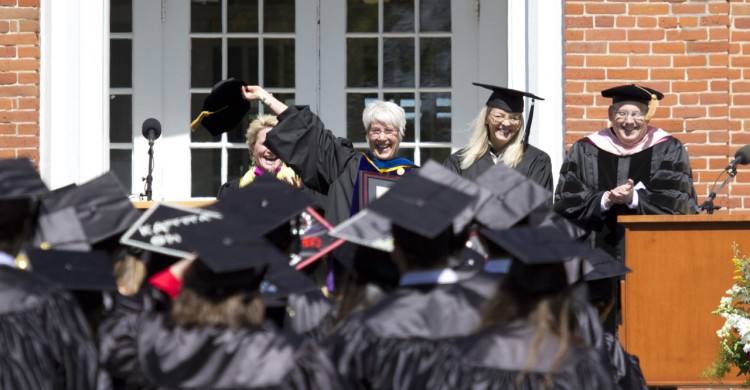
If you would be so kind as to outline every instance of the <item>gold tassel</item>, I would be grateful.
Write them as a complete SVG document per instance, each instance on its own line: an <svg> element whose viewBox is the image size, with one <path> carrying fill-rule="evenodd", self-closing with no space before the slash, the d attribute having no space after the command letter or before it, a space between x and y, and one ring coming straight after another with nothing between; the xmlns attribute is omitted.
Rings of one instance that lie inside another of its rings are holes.
<svg viewBox="0 0 750 390"><path fill-rule="evenodd" d="M648 110L644 118L648 123L653 116L658 106L658 99L656 95L651 93L647 90L639 86L635 85L633 85L642 90L650 95L651 99L648 104Z"/></svg>
<svg viewBox="0 0 750 390"><path fill-rule="evenodd" d="M204 118L212 114L212 112L206 111L202 111L196 119L192 121L190 127L192 132L196 131L195 130Z"/></svg>

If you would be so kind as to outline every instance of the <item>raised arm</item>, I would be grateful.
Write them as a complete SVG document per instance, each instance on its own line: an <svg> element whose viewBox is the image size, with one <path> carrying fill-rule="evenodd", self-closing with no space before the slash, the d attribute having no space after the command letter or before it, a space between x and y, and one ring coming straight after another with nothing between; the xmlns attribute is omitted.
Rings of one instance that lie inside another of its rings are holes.
<svg viewBox="0 0 750 390"><path fill-rule="evenodd" d="M253 86L247 85L242 87L243 98L249 101L258 100L268 108L273 111L275 115L279 115L285 111L288 107L288 106L274 97L273 94L268 92L259 86Z"/></svg>

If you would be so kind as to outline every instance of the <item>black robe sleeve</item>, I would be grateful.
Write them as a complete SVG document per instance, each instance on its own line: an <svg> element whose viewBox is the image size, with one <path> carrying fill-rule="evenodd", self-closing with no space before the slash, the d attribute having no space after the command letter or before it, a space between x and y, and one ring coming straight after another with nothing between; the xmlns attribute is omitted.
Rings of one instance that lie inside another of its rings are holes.
<svg viewBox="0 0 750 390"><path fill-rule="evenodd" d="M559 180L555 192L553 209L570 219L582 222L585 228L599 230L604 221L604 216L600 209L600 204L604 191L600 191L595 187L596 183L592 178L597 171L596 154L586 150L588 145L580 140L571 147L561 168Z"/></svg>
<svg viewBox="0 0 750 390"><path fill-rule="evenodd" d="M614 379L620 389L627 390L648 389L646 382L639 365L639 359L634 355L627 353L622 347L618 340L610 333L605 333L603 346L606 350L612 370Z"/></svg>
<svg viewBox="0 0 750 390"><path fill-rule="evenodd" d="M351 161L357 154L350 140L335 136L332 131L326 129L320 118L313 114L307 106L290 107L278 116L279 122L266 136L265 145L298 173L306 187L323 194L327 194L331 185L347 168Z"/></svg>
<svg viewBox="0 0 750 390"><path fill-rule="evenodd" d="M527 145L522 160L516 168L518 170L530 179L551 192L553 189L553 180L552 175L551 160L548 154L531 145Z"/></svg>
<svg viewBox="0 0 750 390"><path fill-rule="evenodd" d="M459 158L457 153L453 153L443 162L443 166L448 169L452 172L458 174L458 175L462 175L462 170L460 166L460 158Z"/></svg>
<svg viewBox="0 0 750 390"><path fill-rule="evenodd" d="M645 189L639 189L638 214L697 214L697 199L694 187L691 168L688 154L684 146L675 138L654 146L654 156L651 167L652 175Z"/></svg>

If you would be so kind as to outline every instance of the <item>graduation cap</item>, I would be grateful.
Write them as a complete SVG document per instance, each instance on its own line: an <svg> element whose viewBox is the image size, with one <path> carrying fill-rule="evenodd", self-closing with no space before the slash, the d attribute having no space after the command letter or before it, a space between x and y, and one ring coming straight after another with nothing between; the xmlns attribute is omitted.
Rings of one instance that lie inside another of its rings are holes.
<svg viewBox="0 0 750 390"><path fill-rule="evenodd" d="M547 226L556 228L561 231L566 233L570 237L576 239L581 239L587 236L590 233L585 229L572 222L558 213L552 210L546 206L541 206L529 213L527 220L530 226L540 227Z"/></svg>
<svg viewBox="0 0 750 390"><path fill-rule="evenodd" d="M456 217L465 209L470 206L475 197L442 184L414 174L405 176L385 194L371 203L368 208L390 220L392 224L429 239L434 238L447 229L452 226Z"/></svg>
<svg viewBox="0 0 750 390"><path fill-rule="evenodd" d="M394 248L393 238L391 232L391 221L387 218L369 209L363 209L353 216L349 218L333 228L329 233L331 236L339 238L349 242L387 252L392 252Z"/></svg>
<svg viewBox="0 0 750 390"><path fill-rule="evenodd" d="M40 217L67 208L73 208L86 236L87 244L95 244L124 231L139 217L139 212L133 206L115 175L110 171L83 184L73 187L65 187L60 191L54 191L42 199L40 210Z"/></svg>
<svg viewBox="0 0 750 390"><path fill-rule="evenodd" d="M582 256L590 251L590 247L583 243L572 239L564 233L554 228L548 227L516 227L501 231L484 228L480 230L480 234L509 253L513 259L507 276L528 292L539 293L552 293L566 288L580 279L582 274L587 273L593 268L583 260Z"/></svg>
<svg viewBox="0 0 750 390"><path fill-rule="evenodd" d="M27 252L27 256L31 264L32 272L43 276L63 286L66 290L75 291L116 291L116 283L113 273L112 263L107 253L103 251L38 250L33 249Z"/></svg>
<svg viewBox="0 0 750 390"><path fill-rule="evenodd" d="M475 219L486 227L493 229L506 229L514 225L526 217L533 211L545 205L551 199L552 193L514 169L501 164L496 164L478 177L475 182L480 186L489 190L493 194L476 212Z"/></svg>
<svg viewBox="0 0 750 390"><path fill-rule="evenodd" d="M531 105L526 123L524 138L524 143L528 145L528 140L530 133L530 128L533 118L534 107L535 100L545 100L545 99L528 92L516 90L498 86L474 82L471 84L491 90L492 92L486 103L486 106L500 109L509 113L524 113L524 97L531 97Z"/></svg>
<svg viewBox="0 0 750 390"><path fill-rule="evenodd" d="M232 78L229 78L214 85L210 93L205 100L200 114L190 125L192 132L202 123L205 128L214 136L220 135L235 128L245 116L250 109L250 102L244 99L242 92L242 87L246 85L244 81Z"/></svg>
<svg viewBox="0 0 750 390"><path fill-rule="evenodd" d="M0 200L8 200L28 198L34 197L46 194L49 190L42 180L38 173L29 159L24 158L18 159L0 159Z"/></svg>
<svg viewBox="0 0 750 390"><path fill-rule="evenodd" d="M583 276L584 281L592 281L611 278L615 278L626 275L627 273L632 272L627 266L600 248L593 248L587 253L583 255L584 260L594 268Z"/></svg>
<svg viewBox="0 0 750 390"><path fill-rule="evenodd" d="M33 246L45 250L51 249L81 251L87 251L91 250L86 233L74 207L66 207L62 209L54 211L46 211L38 216L35 235L33 241Z"/></svg>
<svg viewBox="0 0 750 390"><path fill-rule="evenodd" d="M346 269L354 273L356 283L362 285L369 283L387 287L394 287L398 285L400 278L400 272L398 268L391 259L389 253L367 246L359 245L352 242L347 242L334 251L332 256L335 261Z"/></svg>
<svg viewBox="0 0 750 390"><path fill-rule="evenodd" d="M256 231L260 233L269 232L303 212L313 201L312 197L282 181L277 179L271 175L263 175L258 177L250 184L242 188L232 191L219 201L210 207L226 215L234 215L242 217L248 225L254 226Z"/></svg>
<svg viewBox="0 0 750 390"><path fill-rule="evenodd" d="M184 239L178 229L182 227L193 227L223 218L222 214L216 211L165 204L156 202L142 214L120 238L121 244L179 258L191 257L191 251L183 244Z"/></svg>
<svg viewBox="0 0 750 390"><path fill-rule="evenodd" d="M601 95L606 98L612 98L612 103L615 104L624 101L634 101L639 102L648 106L648 111L644 118L647 121L652 118L658 105L658 100L661 100L664 96L662 93L654 89L633 84L618 86L601 91Z"/></svg>

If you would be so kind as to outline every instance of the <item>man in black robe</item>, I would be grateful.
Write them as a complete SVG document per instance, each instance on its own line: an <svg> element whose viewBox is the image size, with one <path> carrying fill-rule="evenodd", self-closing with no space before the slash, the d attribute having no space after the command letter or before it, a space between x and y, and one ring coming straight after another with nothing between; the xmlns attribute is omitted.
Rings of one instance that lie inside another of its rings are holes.
<svg viewBox="0 0 750 390"><path fill-rule="evenodd" d="M48 191L29 160L0 160L0 330L0 346L0 389L92 389L97 387L97 355L92 336L85 319L73 297L61 287L46 279L26 270L17 268L16 258L24 241L30 233L36 204L32 197L42 195Z"/></svg>

